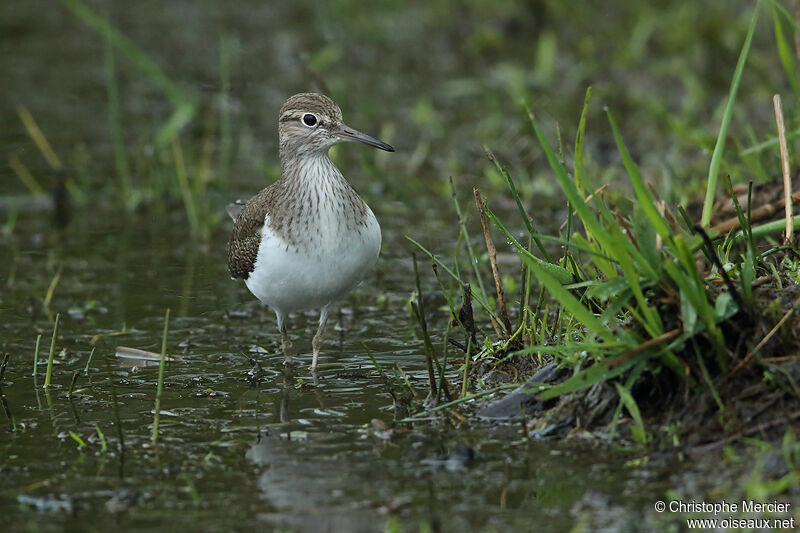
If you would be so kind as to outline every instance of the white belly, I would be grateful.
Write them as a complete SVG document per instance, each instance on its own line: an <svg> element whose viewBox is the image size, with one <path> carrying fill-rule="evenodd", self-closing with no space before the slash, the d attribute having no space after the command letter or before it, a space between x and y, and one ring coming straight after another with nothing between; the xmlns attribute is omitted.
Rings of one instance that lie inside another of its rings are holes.
<svg viewBox="0 0 800 533"><path fill-rule="evenodd" d="M297 311L319 308L327 305L353 288L376 262L381 247L381 231L378 223L370 209L367 222L360 232L348 231L331 216L320 217L312 239L299 241L296 247L283 240L270 229L268 217L262 229L262 239L253 271L245 282L250 291L260 300L281 314Z"/></svg>

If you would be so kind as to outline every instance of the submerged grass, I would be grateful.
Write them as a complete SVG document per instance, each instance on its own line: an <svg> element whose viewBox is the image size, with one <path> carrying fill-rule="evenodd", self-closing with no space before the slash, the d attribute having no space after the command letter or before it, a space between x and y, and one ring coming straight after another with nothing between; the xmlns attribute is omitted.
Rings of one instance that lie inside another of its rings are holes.
<svg viewBox="0 0 800 533"><path fill-rule="evenodd" d="M32 377L34 378L34 384L36 383L36 379L37 375L39 349L41 337L41 334L38 334L35 342L35 346L34 350L33 359Z"/></svg>
<svg viewBox="0 0 800 533"><path fill-rule="evenodd" d="M52 333L50 349L49 351L47 367L44 385L45 389L51 387L51 381L53 365L55 353L55 348L59 325L60 313L56 314ZM37 349L38 347L38 341L37 343ZM38 354L38 348L37 350L37 356Z"/></svg>
<svg viewBox="0 0 800 533"><path fill-rule="evenodd" d="M158 432L160 413L161 400L163 388L164 372L167 358L166 351L166 346L169 320L170 312L169 308L165 311L164 326L162 338L161 355L159 365L157 387L154 410L152 434L151 439L155 445L158 440Z"/></svg>

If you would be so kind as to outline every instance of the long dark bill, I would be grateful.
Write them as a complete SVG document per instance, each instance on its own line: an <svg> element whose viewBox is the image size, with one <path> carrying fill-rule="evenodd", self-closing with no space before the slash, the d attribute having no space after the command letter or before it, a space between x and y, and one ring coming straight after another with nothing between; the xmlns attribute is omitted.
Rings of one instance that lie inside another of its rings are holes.
<svg viewBox="0 0 800 533"><path fill-rule="evenodd" d="M394 148L388 144L351 128L347 126L343 126L339 133L342 139L346 141L355 141L390 152L395 152Z"/></svg>

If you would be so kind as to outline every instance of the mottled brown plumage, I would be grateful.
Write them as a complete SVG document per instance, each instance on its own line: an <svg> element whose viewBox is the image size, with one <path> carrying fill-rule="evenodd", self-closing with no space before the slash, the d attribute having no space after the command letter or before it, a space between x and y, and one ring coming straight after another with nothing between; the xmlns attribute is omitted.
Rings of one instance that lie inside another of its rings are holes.
<svg viewBox="0 0 800 533"><path fill-rule="evenodd" d="M262 190L246 203L234 221L233 231L228 246L228 266L231 277L238 279L247 279L253 270L261 240L261 231L269 208L277 191L275 187L276 183Z"/></svg>
<svg viewBox="0 0 800 533"><path fill-rule="evenodd" d="M317 218L319 210L324 203L333 202L340 207L345 218L340 219L346 230L358 232L364 225L364 221L368 214L368 207L345 179L336 180L333 186L321 190L302 187L303 183L299 177L293 175L298 170L289 168L282 179L263 189L247 202L236 217L228 251L228 266L231 277L238 279L247 279L253 270L262 236L262 229L267 216L269 216L269 228L286 242L288 246L296 246L301 243L313 243L317 237L310 226Z"/></svg>

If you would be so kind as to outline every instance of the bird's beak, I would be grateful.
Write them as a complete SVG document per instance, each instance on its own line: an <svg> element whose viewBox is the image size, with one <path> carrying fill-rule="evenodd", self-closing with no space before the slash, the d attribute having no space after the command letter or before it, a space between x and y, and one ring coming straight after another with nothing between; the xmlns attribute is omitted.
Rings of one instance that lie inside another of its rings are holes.
<svg viewBox="0 0 800 533"><path fill-rule="evenodd" d="M342 125L339 131L340 138L344 141L355 141L390 152L395 152L394 148L388 144L351 128L345 125Z"/></svg>

